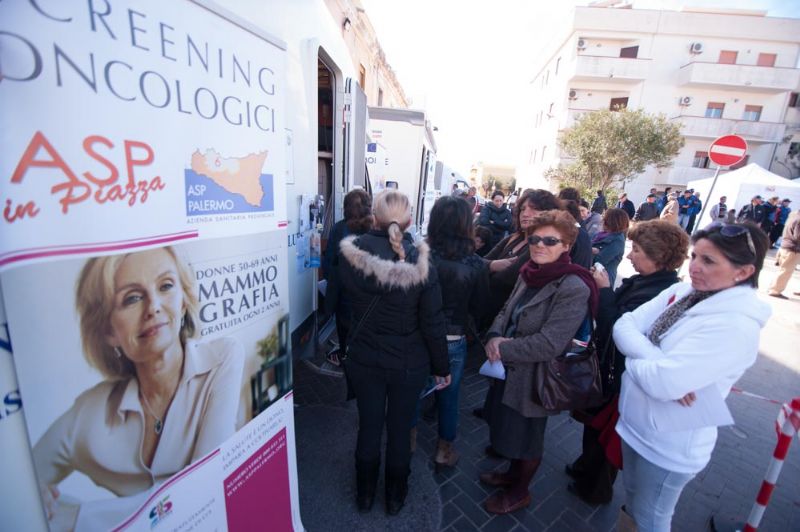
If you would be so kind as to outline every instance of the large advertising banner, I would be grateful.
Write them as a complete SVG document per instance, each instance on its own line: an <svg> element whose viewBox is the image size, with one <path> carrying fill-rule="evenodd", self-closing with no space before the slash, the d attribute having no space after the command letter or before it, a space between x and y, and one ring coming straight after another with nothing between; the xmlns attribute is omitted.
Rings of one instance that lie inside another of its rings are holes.
<svg viewBox="0 0 800 532"><path fill-rule="evenodd" d="M3 420L1 438L14 433L26 500L0 501L2 514L36 512L51 530L248 530L268 524L270 530L301 529L298 504L288 323L284 127L285 51L242 21L232 21L192 2L23 2L0 2L0 205L0 272L9 376L3 380L7 415L24 427L24 435Z"/></svg>

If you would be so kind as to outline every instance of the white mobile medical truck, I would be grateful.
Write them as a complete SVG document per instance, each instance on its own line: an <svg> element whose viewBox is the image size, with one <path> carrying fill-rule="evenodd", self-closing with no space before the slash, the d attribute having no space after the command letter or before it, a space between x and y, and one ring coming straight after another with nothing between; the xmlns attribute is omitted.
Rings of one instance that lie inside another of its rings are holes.
<svg viewBox="0 0 800 532"><path fill-rule="evenodd" d="M424 112L420 110L373 107L369 107L369 123L368 128L370 140L367 159L371 184L374 193L387 188L395 188L406 194L412 202L412 212L413 226L409 230L421 236L425 235L429 213L437 197L434 177L436 165L436 146L431 126Z"/></svg>

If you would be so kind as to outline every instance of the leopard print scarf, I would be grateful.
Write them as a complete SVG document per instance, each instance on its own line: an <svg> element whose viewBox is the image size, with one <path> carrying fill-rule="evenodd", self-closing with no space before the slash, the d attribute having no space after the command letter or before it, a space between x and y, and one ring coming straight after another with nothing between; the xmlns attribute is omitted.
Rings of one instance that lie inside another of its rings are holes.
<svg viewBox="0 0 800 532"><path fill-rule="evenodd" d="M693 291L668 307L655 321L648 335L648 339L656 346L660 346L662 336L685 314L685 312L698 303L718 292L716 291L709 291L705 292L697 291Z"/></svg>

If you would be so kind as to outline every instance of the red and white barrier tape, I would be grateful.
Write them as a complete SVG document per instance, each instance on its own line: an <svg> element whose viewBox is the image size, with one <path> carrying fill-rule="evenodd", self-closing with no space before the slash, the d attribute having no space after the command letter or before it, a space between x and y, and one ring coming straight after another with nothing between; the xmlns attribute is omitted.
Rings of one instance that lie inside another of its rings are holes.
<svg viewBox="0 0 800 532"><path fill-rule="evenodd" d="M791 404L782 404L776 423L776 428L778 432L778 442L774 451L772 460L768 468L760 489L755 503L751 511L743 532L756 532L773 491L787 454L790 443L796 435L800 438L800 397L792 399ZM738 393L754 396L756 395L738 390ZM757 395L756 397L770 401L775 402Z"/></svg>

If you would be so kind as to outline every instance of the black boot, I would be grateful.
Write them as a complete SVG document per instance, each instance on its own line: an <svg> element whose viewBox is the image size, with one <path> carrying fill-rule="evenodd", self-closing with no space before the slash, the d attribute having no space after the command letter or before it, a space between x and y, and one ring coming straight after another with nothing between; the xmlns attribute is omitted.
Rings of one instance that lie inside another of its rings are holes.
<svg viewBox="0 0 800 532"><path fill-rule="evenodd" d="M374 502L379 471L379 462L368 462L356 460L357 486L357 505L359 513L366 513L370 511Z"/></svg>
<svg viewBox="0 0 800 532"><path fill-rule="evenodd" d="M400 512L404 505L408 490L408 481L409 469L399 470L394 470L387 468L386 473L386 511L388 515L396 515Z"/></svg>

